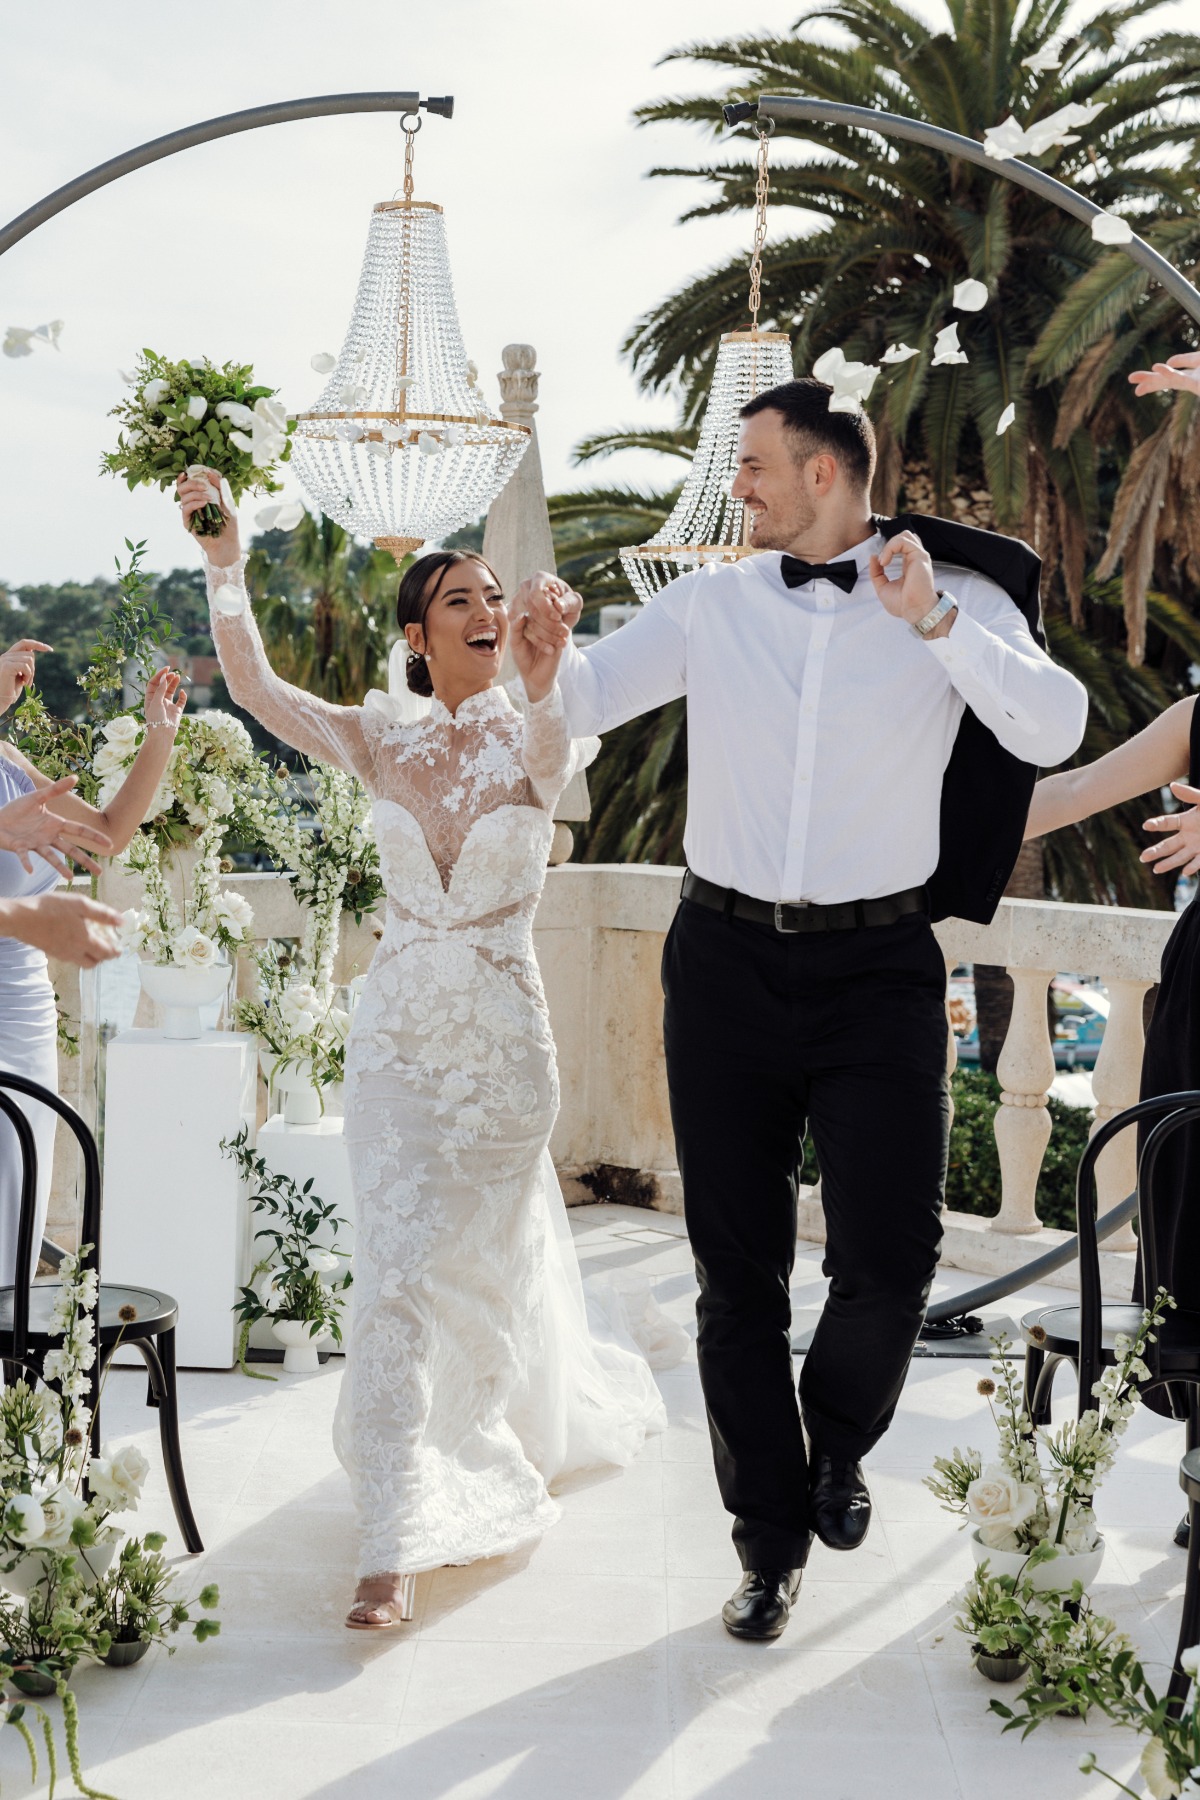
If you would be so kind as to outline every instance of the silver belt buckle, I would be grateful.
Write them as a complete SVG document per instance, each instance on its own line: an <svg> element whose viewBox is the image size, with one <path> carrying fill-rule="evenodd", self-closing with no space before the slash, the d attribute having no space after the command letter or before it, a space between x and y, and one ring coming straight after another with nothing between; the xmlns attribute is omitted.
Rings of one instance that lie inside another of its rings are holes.
<svg viewBox="0 0 1200 1800"><path fill-rule="evenodd" d="M787 934L795 934L802 929L799 925L791 926L784 923L782 916L784 910L798 910L807 907L810 903L803 900L791 903L776 902L774 906L774 924L777 931Z"/></svg>

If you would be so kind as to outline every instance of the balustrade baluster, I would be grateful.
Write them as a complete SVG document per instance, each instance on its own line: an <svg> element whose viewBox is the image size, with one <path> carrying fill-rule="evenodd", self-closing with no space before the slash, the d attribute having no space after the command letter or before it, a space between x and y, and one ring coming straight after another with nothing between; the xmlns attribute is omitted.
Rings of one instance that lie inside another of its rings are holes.
<svg viewBox="0 0 1200 1800"><path fill-rule="evenodd" d="M1093 1076L1093 1094L1096 1107L1092 1135L1099 1126L1139 1098L1144 1036L1142 1017L1144 996L1152 982L1110 978L1104 980L1111 1006ZM1136 1185L1136 1133L1127 1129L1100 1155L1096 1170L1099 1211L1103 1213L1115 1207ZM1137 1238L1128 1226L1105 1242L1106 1250L1135 1250Z"/></svg>
<svg viewBox="0 0 1200 1800"><path fill-rule="evenodd" d="M1012 1017L996 1070L1003 1088L994 1126L1002 1177L1001 1210L991 1223L995 1230L1013 1233L1033 1233L1043 1229L1036 1212L1036 1185L1052 1128L1047 1103L1054 1067L1047 1012L1046 995L1054 970L1008 968L1014 987Z"/></svg>

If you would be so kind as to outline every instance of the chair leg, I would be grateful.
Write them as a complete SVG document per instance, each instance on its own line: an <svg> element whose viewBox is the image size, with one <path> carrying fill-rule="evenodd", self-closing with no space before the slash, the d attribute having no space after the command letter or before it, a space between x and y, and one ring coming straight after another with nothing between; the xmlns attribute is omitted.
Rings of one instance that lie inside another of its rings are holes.
<svg viewBox="0 0 1200 1800"><path fill-rule="evenodd" d="M1033 1345L1027 1345L1025 1351L1023 1387L1023 1406L1032 1418L1032 1405L1045 1360L1045 1351Z"/></svg>
<svg viewBox="0 0 1200 1800"><path fill-rule="evenodd" d="M192 1510L187 1490L180 1445L175 1355L175 1334L173 1329L158 1334L157 1345L148 1339L134 1340L146 1363L150 1384L159 1412L160 1438L173 1509L187 1549L194 1554L202 1551L204 1547Z"/></svg>
<svg viewBox="0 0 1200 1800"><path fill-rule="evenodd" d="M1182 1711L1191 1683L1191 1677L1184 1673L1180 1665L1182 1653L1200 1641L1200 1533L1197 1529L1197 1504L1192 1500L1189 1505L1189 1537L1185 1588L1181 1626L1168 1693L1172 1703L1172 1711L1178 1714Z"/></svg>
<svg viewBox="0 0 1200 1800"><path fill-rule="evenodd" d="M1053 1384L1058 1368L1065 1359L1062 1355L1054 1354L1046 1358L1039 1374L1029 1410L1031 1421L1036 1427L1051 1423L1051 1405Z"/></svg>

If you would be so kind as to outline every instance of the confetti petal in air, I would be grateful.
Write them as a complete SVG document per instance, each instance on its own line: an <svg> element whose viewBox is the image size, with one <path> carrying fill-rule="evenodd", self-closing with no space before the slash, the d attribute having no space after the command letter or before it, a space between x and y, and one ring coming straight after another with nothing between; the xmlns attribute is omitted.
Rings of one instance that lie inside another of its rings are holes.
<svg viewBox="0 0 1200 1800"><path fill-rule="evenodd" d="M244 612L246 604L244 591L239 587L230 583L224 583L217 588L213 595L213 606L222 615L235 616Z"/></svg>
<svg viewBox="0 0 1200 1800"><path fill-rule="evenodd" d="M1050 45L1046 45L1033 54L1022 59L1022 65L1036 74L1048 73L1061 67L1061 54Z"/></svg>
<svg viewBox="0 0 1200 1800"><path fill-rule="evenodd" d="M935 367L947 364L966 363L970 360L959 344L957 323L953 323L939 331L936 335L931 366Z"/></svg>
<svg viewBox="0 0 1200 1800"><path fill-rule="evenodd" d="M846 360L844 352L839 348L832 348L821 355L814 364L812 370L813 377L819 381L831 382L834 373L845 366Z"/></svg>
<svg viewBox="0 0 1200 1800"><path fill-rule="evenodd" d="M326 352L321 352L313 355L310 359L310 366L317 373L322 375L331 373L336 366L336 357Z"/></svg>
<svg viewBox="0 0 1200 1800"><path fill-rule="evenodd" d="M902 342L888 347L880 359L883 364L890 365L900 364L919 354L918 350Z"/></svg>
<svg viewBox="0 0 1200 1800"><path fill-rule="evenodd" d="M305 518L305 508L301 502L282 503L278 509L275 525L276 529L287 531L293 530Z"/></svg>
<svg viewBox="0 0 1200 1800"><path fill-rule="evenodd" d="M987 303L989 296L987 287L983 282L972 278L958 283L953 290L952 304L959 310L972 312L981 310Z"/></svg>
<svg viewBox="0 0 1200 1800"><path fill-rule="evenodd" d="M122 382L127 385L132 385L136 383L137 377L136 373L118 369L117 373Z"/></svg>
<svg viewBox="0 0 1200 1800"><path fill-rule="evenodd" d="M984 133L983 144L988 154L999 159L1004 159L1027 155L1037 156L1056 145L1064 146L1081 141L1071 128L1088 124L1104 110L1103 102L1084 105L1069 103L1053 113L1022 128L1012 114L1000 126L988 128Z"/></svg>
<svg viewBox="0 0 1200 1800"><path fill-rule="evenodd" d="M282 508L279 504L270 504L258 510L255 515L255 524L260 530L267 531L275 528Z"/></svg>
<svg viewBox="0 0 1200 1800"><path fill-rule="evenodd" d="M1129 221L1118 215L1108 211L1102 211L1092 216L1091 233L1095 241L1102 244L1113 245L1131 242L1134 235L1132 227Z"/></svg>
<svg viewBox="0 0 1200 1800"><path fill-rule="evenodd" d="M858 413L869 394L880 371L877 365L847 360L843 351L838 347L823 353L813 366L814 377L829 384L834 390L829 403L829 411Z"/></svg>
<svg viewBox="0 0 1200 1800"><path fill-rule="evenodd" d="M1016 412L1015 403L1008 403L997 422L995 436L1003 436L1015 421Z"/></svg>
<svg viewBox="0 0 1200 1800"><path fill-rule="evenodd" d="M17 358L33 354L34 345L45 344L58 348L58 340L63 328L63 321L59 320L33 328L8 327L0 349L10 358Z"/></svg>

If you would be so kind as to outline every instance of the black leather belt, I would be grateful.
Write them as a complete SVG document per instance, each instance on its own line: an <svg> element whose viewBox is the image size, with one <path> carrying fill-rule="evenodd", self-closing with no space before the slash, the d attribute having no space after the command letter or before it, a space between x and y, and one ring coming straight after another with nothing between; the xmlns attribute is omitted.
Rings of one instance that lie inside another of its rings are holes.
<svg viewBox="0 0 1200 1800"><path fill-rule="evenodd" d="M928 892L924 885L886 896L831 904L768 902L710 882L690 871L685 874L681 896L727 915L770 926L784 934L846 930L889 925L906 916L929 912Z"/></svg>

